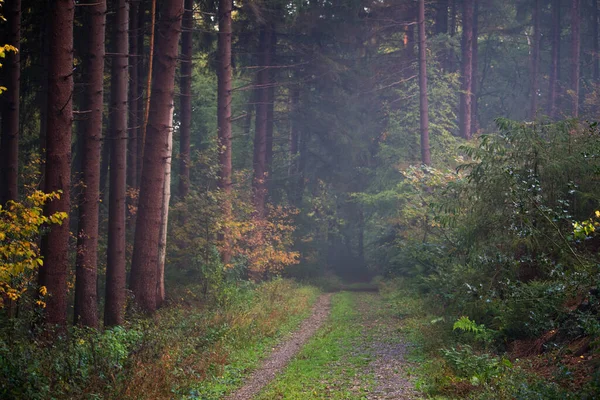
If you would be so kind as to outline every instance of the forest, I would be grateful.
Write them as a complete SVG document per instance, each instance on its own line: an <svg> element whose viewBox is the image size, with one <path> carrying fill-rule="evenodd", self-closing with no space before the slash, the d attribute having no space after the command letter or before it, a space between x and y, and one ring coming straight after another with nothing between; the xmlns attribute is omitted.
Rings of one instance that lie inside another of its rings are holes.
<svg viewBox="0 0 600 400"><path fill-rule="evenodd" d="M600 397L600 10L597 0L0 0L0 399L594 399Z"/></svg>

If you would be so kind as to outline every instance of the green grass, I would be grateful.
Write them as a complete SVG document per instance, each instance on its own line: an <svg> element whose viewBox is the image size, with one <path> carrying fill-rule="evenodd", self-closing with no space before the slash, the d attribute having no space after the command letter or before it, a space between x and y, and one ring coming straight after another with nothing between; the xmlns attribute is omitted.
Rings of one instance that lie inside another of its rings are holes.
<svg viewBox="0 0 600 400"><path fill-rule="evenodd" d="M325 324L303 348L283 372L257 396L256 400L289 399L365 399L366 388L372 383L372 375L362 373L370 360L355 349L361 335L360 314L356 311L355 301L359 294L343 292L334 295L332 301L332 311L329 319Z"/></svg>

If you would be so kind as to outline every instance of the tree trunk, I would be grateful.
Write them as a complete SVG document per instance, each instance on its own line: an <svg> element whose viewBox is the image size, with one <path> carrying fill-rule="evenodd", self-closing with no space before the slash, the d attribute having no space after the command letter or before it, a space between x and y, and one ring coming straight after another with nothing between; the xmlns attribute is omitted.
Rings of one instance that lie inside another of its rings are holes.
<svg viewBox="0 0 600 400"><path fill-rule="evenodd" d="M47 130L48 98L48 78L50 46L49 31L50 25L48 19L44 17L43 22L43 27L40 31L41 34L39 39L41 44L41 53L42 73L39 80L40 89L38 93L38 100L40 116L39 143L39 152L41 160L45 160L46 154ZM45 162L41 162L40 169L40 179L39 190L45 191L44 187L45 181L45 173L46 167ZM45 14L50 15L50 1L48 0L44 1Z"/></svg>
<svg viewBox="0 0 600 400"><path fill-rule="evenodd" d="M127 186L133 189L137 188L138 174L138 136L140 132L140 124L138 111L140 98L139 89L139 72L138 63L142 62L140 56L140 50L138 47L139 24L139 1L130 1L129 20L129 72L130 78L128 108L129 118L129 126L128 131L129 135L128 146L127 169ZM133 200L128 197L130 204Z"/></svg>
<svg viewBox="0 0 600 400"><path fill-rule="evenodd" d="M169 132L172 128L171 116L173 111L174 83L178 55L178 47L183 11L183 0L172 0L164 4L157 29L155 56L152 81L152 90L142 172L131 272L130 285L138 305L147 312L154 312L158 305L157 289L158 285L157 267L159 263L159 245L162 220L163 194L166 167L170 157L168 144Z"/></svg>
<svg viewBox="0 0 600 400"><path fill-rule="evenodd" d="M272 24L270 28L271 33L269 39L269 55L267 68L268 94L266 121L267 126L266 131L266 155L267 177L267 181L271 180L273 153L273 136L274 130L275 88L274 80L275 76L275 70L271 68L276 56L276 45L277 39L275 30Z"/></svg>
<svg viewBox="0 0 600 400"><path fill-rule="evenodd" d="M460 132L462 137L469 140L471 136L472 83L473 51L473 28L474 0L464 0L463 9L463 23L462 46L462 60L461 83L460 106Z"/></svg>
<svg viewBox="0 0 600 400"><path fill-rule="evenodd" d="M439 0L436 5L435 24L435 34L444 34L448 33L448 19L449 15L448 11L449 5L449 0Z"/></svg>
<svg viewBox="0 0 600 400"><path fill-rule="evenodd" d="M419 0L418 26L419 38L419 77L420 99L420 128L421 138L420 142L421 152L421 162L425 165L430 165L431 161L429 141L429 128L428 105L427 82L426 44L425 21L425 0Z"/></svg>
<svg viewBox="0 0 600 400"><path fill-rule="evenodd" d="M479 130L478 100L479 78L478 38L479 28L479 2L475 1L474 7L473 26L472 74L472 94L471 98L472 102L471 107L471 135Z"/></svg>
<svg viewBox="0 0 600 400"><path fill-rule="evenodd" d="M232 173L232 161L231 144L232 138L231 115L232 77L232 53L231 49L232 39L232 2L228 0L219 0L218 15L219 30L218 35L218 65L217 69L218 81L218 130L220 174L219 186L223 193L223 218L226 223L232 219L231 203L229 199L232 187L231 177ZM223 243L222 260L225 265L230 264L231 254L229 239L229 231L227 227L218 235Z"/></svg>
<svg viewBox="0 0 600 400"><path fill-rule="evenodd" d="M59 212L70 213L71 142L73 114L72 106L73 84L73 40L74 4L73 0L56 0L51 3L49 36L53 38L50 48L52 56L50 60L48 74L48 103L45 189L48 192L61 192L60 198L47 203L45 207L45 215L51 215ZM67 317L67 281L69 266L69 219L64 219L61 225L52 225L42 239L41 252L44 262L39 271L39 283L47 289L49 295L46 301L45 317L47 323L65 325Z"/></svg>
<svg viewBox="0 0 600 400"><path fill-rule="evenodd" d="M548 113L551 118L555 118L556 114L558 73L559 69L559 57L560 35L561 30L560 21L560 0L553 0L552 5L552 26L551 41L552 45L551 52L550 75L549 82L549 90Z"/></svg>
<svg viewBox="0 0 600 400"><path fill-rule="evenodd" d="M579 90L580 86L579 82L580 74L580 0L572 0L571 13L571 79L572 101L572 113L573 117L577 117L579 112Z"/></svg>
<svg viewBox="0 0 600 400"><path fill-rule="evenodd" d="M140 55L137 65L138 85L137 89L138 97L138 106L137 113L139 124L137 143L137 156L136 154L137 163L136 167L137 173L136 188L139 189L141 181L141 176L143 165L143 157L145 134L145 112L144 114L145 106L144 97L145 83L143 79L146 72L143 55L145 54L144 48L145 38L145 7L146 2L140 1L138 13L137 40L137 48Z"/></svg>
<svg viewBox="0 0 600 400"><path fill-rule="evenodd" d="M126 269L126 179L128 134L127 133L128 68L129 40L128 36L129 16L129 2L125 0L114 0L116 12L114 25L113 41L114 55L112 60L111 79L110 129L109 134L111 148L109 206L107 258L106 279L106 294L104 316L105 326L121 325L123 321L124 308L125 304Z"/></svg>
<svg viewBox="0 0 600 400"><path fill-rule="evenodd" d="M289 114L290 122L289 155L290 162L288 170L288 179L292 182L297 177L298 171L298 160L297 158L299 150L299 140L298 117L298 110L300 91L300 86L295 85L289 89L290 101L290 110ZM294 197L294 185L290 185L291 190L289 197L291 201Z"/></svg>
<svg viewBox="0 0 600 400"><path fill-rule="evenodd" d="M259 45L259 70L257 74L256 87L257 94L256 115L253 164L254 169L253 186L253 198L256 215L260 218L264 217L265 212L267 189L267 176L268 172L267 161L267 137L269 90L269 84L270 48L270 39L271 33L268 25L264 25L260 30Z"/></svg>
<svg viewBox="0 0 600 400"><path fill-rule="evenodd" d="M592 3L593 10L592 11L592 36L593 44L592 42L593 50L593 78L596 83L600 80L600 61L599 54L600 50L599 35L599 24L598 17L599 19L598 6L598 0L593 0Z"/></svg>
<svg viewBox="0 0 600 400"><path fill-rule="evenodd" d="M166 160L164 184L162 190L162 199L161 222L159 242L157 273L157 306L160 306L164 303L166 294L164 281L166 257L168 224L169 209L169 205L171 194L171 173L172 161L173 139L173 112L171 112L169 126L172 128L168 130L167 147L168 156ZM174 106L170 109L173 110Z"/></svg>
<svg viewBox="0 0 600 400"><path fill-rule="evenodd" d="M0 159L0 205L4 206L9 201L18 201L18 195L19 140L20 86L20 53L11 51L6 53L3 67L4 83L6 90L0 98L2 102L1 116ZM7 0L5 4L7 23L7 43L20 50L21 8L21 0Z"/></svg>
<svg viewBox="0 0 600 400"><path fill-rule="evenodd" d="M540 41L541 37L540 30L540 0L535 0L533 12L533 43L531 71L531 87L530 110L530 117L532 120L536 118L537 109L538 93L539 86L538 81L540 50Z"/></svg>
<svg viewBox="0 0 600 400"><path fill-rule="evenodd" d="M76 269L75 301L74 308L74 323L86 326L97 327L98 323L97 300L97 266L99 214L99 184L102 130L103 106L103 87L105 50L106 0L88 0L83 9L88 36L83 56L83 68L85 80L84 109L88 113L84 121L83 154L83 184L79 207L79 224L77 234Z"/></svg>
<svg viewBox="0 0 600 400"><path fill-rule="evenodd" d="M181 116L180 129L180 148L179 197L183 198L188 195L190 186L190 144L191 128L192 106L191 98L192 98L191 88L192 78L192 54L193 0L185 0L185 8L182 25L181 53L182 53L180 85L180 112Z"/></svg>

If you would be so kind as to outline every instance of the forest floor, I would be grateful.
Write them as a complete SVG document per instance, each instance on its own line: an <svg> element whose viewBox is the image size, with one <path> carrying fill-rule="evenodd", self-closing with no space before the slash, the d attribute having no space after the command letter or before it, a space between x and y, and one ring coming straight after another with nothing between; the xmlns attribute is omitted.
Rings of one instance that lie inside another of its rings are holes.
<svg viewBox="0 0 600 400"><path fill-rule="evenodd" d="M419 395L415 390L411 375L412 366L404 358L411 345L404 341L400 333L401 322L388 308L377 293L355 292L340 292L333 295L323 295L316 304L312 315L305 320L298 331L275 349L262 365L250 375L242 387L227 398L234 399L418 399Z"/></svg>

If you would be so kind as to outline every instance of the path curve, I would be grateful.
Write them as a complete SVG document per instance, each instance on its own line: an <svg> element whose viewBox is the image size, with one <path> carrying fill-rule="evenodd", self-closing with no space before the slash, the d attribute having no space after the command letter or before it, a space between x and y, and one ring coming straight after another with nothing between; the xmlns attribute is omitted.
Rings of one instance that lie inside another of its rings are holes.
<svg viewBox="0 0 600 400"><path fill-rule="evenodd" d="M271 354L248 378L243 386L225 398L228 400L249 400L259 392L264 387L275 378L276 374L285 368L294 355L296 355L301 348L316 332L323 324L329 315L331 300L331 294L323 294L318 299L313 307L312 314L302 322L298 330L292 334L292 336L276 346Z"/></svg>

